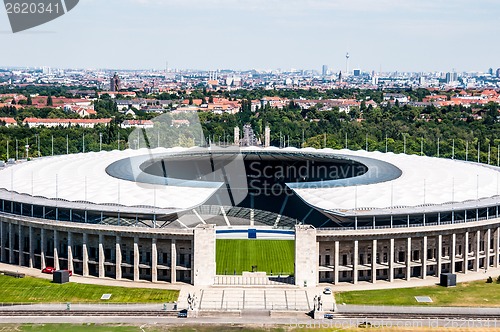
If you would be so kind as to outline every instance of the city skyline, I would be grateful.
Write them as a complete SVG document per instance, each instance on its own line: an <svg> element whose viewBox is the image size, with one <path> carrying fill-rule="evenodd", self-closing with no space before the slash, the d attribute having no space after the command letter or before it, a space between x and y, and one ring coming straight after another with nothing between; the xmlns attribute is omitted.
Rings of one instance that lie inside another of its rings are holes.
<svg viewBox="0 0 500 332"><path fill-rule="evenodd" d="M270 1L257 0L249 3L233 0L198 0L176 1L149 0L105 1L88 0L82 2L75 10L59 19L29 31L16 34L10 33L5 10L0 15L0 42L10 50L2 56L2 66L46 66L64 68L115 68L120 69L165 68L167 60L170 68L191 68L211 70L228 68L237 70L291 68L321 70L322 64L336 72L346 70L345 53L350 52L350 69L359 68L365 71L425 71L473 71L486 72L488 68L498 69L500 62L495 58L500 49L491 39L499 29L495 21L500 11L492 0L440 2L410 0L403 3L391 0L374 3L367 0L329 2L324 0L302 1Z"/></svg>
<svg viewBox="0 0 500 332"><path fill-rule="evenodd" d="M332 79L338 79L339 74L345 76L345 68L331 68L327 65L322 65L317 68L312 66L308 66L296 68L285 68L281 67L264 69L258 68L246 68L242 69L226 68L217 68L213 69L201 68L174 68L169 66L167 72L165 68L149 68L145 67L129 68L121 68L101 67L97 68L77 66L73 67L55 66L54 67L45 65L39 66L10 65L8 66L0 66L0 70L4 70L16 72L26 72L50 70L52 75L53 71L80 71L93 72L97 74L107 73L112 76L115 73L155 73L164 75L165 72L187 75L192 74L211 77L209 76L216 73L228 75L241 74L250 74L254 72L261 74L297 74L300 76L326 76ZM496 73L500 71L500 67L493 67L476 70L467 71L454 68L450 70L438 70L432 71L418 70L410 71L396 70L392 71L386 70L384 71L365 69L359 67L349 69L349 76L370 75L382 76L403 75L423 76L430 75L440 75L444 77L448 74L467 75L490 75L489 71L492 70L491 77L498 77ZM327 67L327 75L322 74L323 66Z"/></svg>

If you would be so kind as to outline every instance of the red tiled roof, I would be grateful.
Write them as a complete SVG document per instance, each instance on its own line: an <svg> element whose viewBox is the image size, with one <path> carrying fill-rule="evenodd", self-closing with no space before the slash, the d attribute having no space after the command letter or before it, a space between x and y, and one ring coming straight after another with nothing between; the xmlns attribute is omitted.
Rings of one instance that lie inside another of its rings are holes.
<svg viewBox="0 0 500 332"><path fill-rule="evenodd" d="M123 122L129 125L154 125L154 122L150 120L126 120Z"/></svg>
<svg viewBox="0 0 500 332"><path fill-rule="evenodd" d="M83 124L101 124L99 123L105 124L109 123L113 120L111 118L99 119L60 119L58 118L52 119L30 118L25 118L27 119L24 119L23 123L62 123Z"/></svg>
<svg viewBox="0 0 500 332"><path fill-rule="evenodd" d="M0 121L2 121L6 123L7 124L17 124L17 122L14 118L4 117L0 117Z"/></svg>

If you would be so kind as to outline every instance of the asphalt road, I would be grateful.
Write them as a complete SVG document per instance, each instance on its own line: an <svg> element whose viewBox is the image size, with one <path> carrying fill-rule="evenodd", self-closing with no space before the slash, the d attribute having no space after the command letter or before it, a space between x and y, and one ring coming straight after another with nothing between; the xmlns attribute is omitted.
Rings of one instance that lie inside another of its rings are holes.
<svg viewBox="0 0 500 332"><path fill-rule="evenodd" d="M337 329L342 328L354 328L366 323L372 328L385 327L413 327L434 328L438 329L443 327L484 329L485 328L500 328L500 320L476 317L460 318L430 318L414 319L396 318L386 319L371 317L373 318L361 316L349 318L340 318L320 320L313 320L309 318L284 317L280 318L268 317L261 315L254 316L250 314L246 314L241 317L235 317L233 316L221 317L185 318L163 317L152 317L134 316L120 317L92 316L88 317L84 316L69 316L57 317L45 316L11 317L8 316L0 317L0 323L10 323L23 324L27 323L40 324L58 323L79 324L108 324L153 325L205 324L222 325L234 324L261 327L283 325L300 328L312 328L317 327Z"/></svg>

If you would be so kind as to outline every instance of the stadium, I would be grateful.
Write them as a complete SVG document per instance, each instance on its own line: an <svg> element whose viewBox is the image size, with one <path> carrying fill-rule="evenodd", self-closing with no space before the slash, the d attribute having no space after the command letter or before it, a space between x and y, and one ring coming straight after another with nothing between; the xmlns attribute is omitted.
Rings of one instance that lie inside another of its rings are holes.
<svg viewBox="0 0 500 332"><path fill-rule="evenodd" d="M375 152L304 148L220 148L161 148L89 153L40 158L4 167L0 172L0 260L5 263L41 269L47 266L71 270L78 275L170 283L183 282L199 286L216 285L264 285L274 283L289 283L304 287L314 287L320 283L349 283L424 279L428 276L444 273L469 273L498 266L500 257L499 168L484 164L412 155Z"/></svg>

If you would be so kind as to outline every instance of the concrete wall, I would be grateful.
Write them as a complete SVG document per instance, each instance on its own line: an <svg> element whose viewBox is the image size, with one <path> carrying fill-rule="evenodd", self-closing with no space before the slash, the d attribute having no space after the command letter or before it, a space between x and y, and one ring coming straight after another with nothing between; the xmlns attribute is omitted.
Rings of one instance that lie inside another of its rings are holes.
<svg viewBox="0 0 500 332"><path fill-rule="evenodd" d="M213 285L214 283L216 272L216 238L215 225L198 225L194 230L194 257L193 261L194 265L193 269L194 279L194 285L199 286L204 286Z"/></svg>
<svg viewBox="0 0 500 332"><path fill-rule="evenodd" d="M316 287L318 279L318 251L316 237L316 229L309 225L297 225L295 229L295 284L302 287Z"/></svg>

